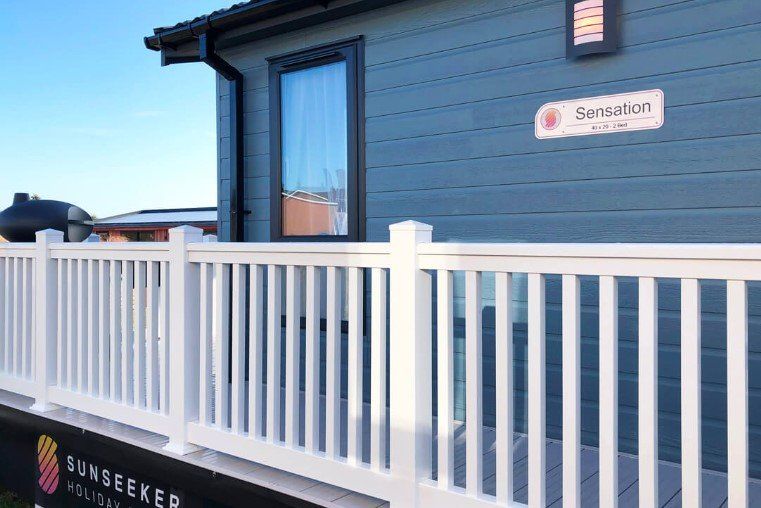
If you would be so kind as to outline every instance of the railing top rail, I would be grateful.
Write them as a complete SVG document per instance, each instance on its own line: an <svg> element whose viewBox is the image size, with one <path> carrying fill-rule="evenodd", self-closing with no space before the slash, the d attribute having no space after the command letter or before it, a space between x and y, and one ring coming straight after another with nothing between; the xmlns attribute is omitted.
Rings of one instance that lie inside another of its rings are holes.
<svg viewBox="0 0 761 508"><path fill-rule="evenodd" d="M35 243L12 243L4 242L0 244L0 258L10 258L14 257L19 258L30 258L35 256Z"/></svg>
<svg viewBox="0 0 761 508"><path fill-rule="evenodd" d="M51 251L80 251L84 250L125 251L170 251L169 243L165 242L82 242L80 243L53 243L50 247Z"/></svg>
<svg viewBox="0 0 761 508"><path fill-rule="evenodd" d="M230 243L226 242L207 242L205 243L194 243L188 244L188 250L192 252L236 252L259 253L295 253L308 254L312 253L321 254L390 254L390 244L385 242L367 242L361 243L351 242L277 242L271 243L249 242Z"/></svg>
<svg viewBox="0 0 761 508"><path fill-rule="evenodd" d="M761 261L761 244L675 243L419 243L418 252L421 256L430 255L495 256L523 257L615 258L638 259L673 259Z"/></svg>
<svg viewBox="0 0 761 508"><path fill-rule="evenodd" d="M277 243L198 243L188 244L189 260L196 263L262 264L312 266L327 266L377 268L388 268L390 264L390 251L391 247L389 243L298 242L279 242Z"/></svg>
<svg viewBox="0 0 761 508"><path fill-rule="evenodd" d="M35 250L35 243L33 242L28 243L8 242L0 242L0 251L5 250Z"/></svg>
<svg viewBox="0 0 761 508"><path fill-rule="evenodd" d="M170 244L165 242L100 242L98 243L55 243L50 246L51 257L55 259L82 259L105 260L152 261L169 261Z"/></svg>
<svg viewBox="0 0 761 508"><path fill-rule="evenodd" d="M755 244L495 244L432 243L418 245L419 265L421 269L431 269L580 275L599 276L603 275L641 277L711 279L726 280L761 280L761 245Z"/></svg>

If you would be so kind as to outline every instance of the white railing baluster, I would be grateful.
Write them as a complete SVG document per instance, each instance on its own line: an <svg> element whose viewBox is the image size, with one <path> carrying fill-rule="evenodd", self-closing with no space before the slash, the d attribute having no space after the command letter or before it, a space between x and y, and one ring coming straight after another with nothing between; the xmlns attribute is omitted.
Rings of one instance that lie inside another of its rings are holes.
<svg viewBox="0 0 761 508"><path fill-rule="evenodd" d="M580 349L580 284L577 275L565 274L562 280L562 364L563 379L562 396L563 420L563 505L568 508L581 506L581 470L580 429L581 417L580 384L581 380Z"/></svg>
<svg viewBox="0 0 761 508"><path fill-rule="evenodd" d="M109 272L110 285L109 288L110 340L109 353L109 363L110 367L109 376L109 396L110 400L116 402L121 400L121 374L122 364L121 325L121 295L120 291L121 285L121 261L110 261Z"/></svg>
<svg viewBox="0 0 761 508"><path fill-rule="evenodd" d="M218 429L227 429L229 425L229 385L230 371L229 366L230 352L229 348L230 330L229 312L230 306L230 265L217 262L214 266L214 316L215 322L214 345L214 364L215 408L214 414L215 424Z"/></svg>
<svg viewBox="0 0 761 508"><path fill-rule="evenodd" d="M134 375L134 352L133 297L134 264L131 260L122 262L121 297L121 312L122 316L121 321L121 330L122 360L121 373L122 377L121 382L121 400L123 404L133 405L134 401L134 387L133 383Z"/></svg>
<svg viewBox="0 0 761 508"><path fill-rule="evenodd" d="M638 404L639 418L638 442L639 466L639 493L640 507L659 507L658 490L658 287L656 279L649 277L640 277L639 282L639 335L638 352L639 400Z"/></svg>
<svg viewBox="0 0 761 508"><path fill-rule="evenodd" d="M386 413L387 355L386 351L387 343L387 284L386 271L379 268L373 268L371 275L372 292L371 297L371 415L370 460L372 468L377 471L385 470L386 465Z"/></svg>
<svg viewBox="0 0 761 508"><path fill-rule="evenodd" d="M57 362L56 373L56 386L60 387L64 387L66 382L66 362L65 362L67 346L67 317L66 308L67 282L66 259L58 259L57 264L57 347L57 353L56 358Z"/></svg>
<svg viewBox="0 0 761 508"><path fill-rule="evenodd" d="M15 327L14 331L13 362L13 375L17 377L21 374L21 346L23 330L23 317L22 313L23 301L23 258L15 257L14 262L14 321Z"/></svg>
<svg viewBox="0 0 761 508"><path fill-rule="evenodd" d="M306 266L306 331L305 386L305 448L307 452L312 453L319 451L320 431L320 364L321 360L320 351L320 303L321 299L320 284L320 273L318 268L314 266Z"/></svg>
<svg viewBox="0 0 761 508"><path fill-rule="evenodd" d="M701 453L702 449L701 436L701 321L700 282L695 279L682 279L681 284L681 433L682 459L682 500L683 506L701 507L702 499L701 485L702 477Z"/></svg>
<svg viewBox="0 0 761 508"><path fill-rule="evenodd" d="M546 367L545 363L546 355L545 314L545 278L544 274L530 273L528 277L528 425L529 432L528 439L528 496L529 506L533 508L545 507L546 503L546 479L545 475L546 459L545 439L546 433Z"/></svg>
<svg viewBox="0 0 761 508"><path fill-rule="evenodd" d="M7 373L12 374L14 361L13 354L14 314L14 295L13 291L14 275L14 263L12 258L8 257L5 261L6 282L5 287L5 314L6 318L5 323L5 367Z"/></svg>
<svg viewBox="0 0 761 508"><path fill-rule="evenodd" d="M618 303L617 282L614 276L602 276L599 280L599 501L601 506L616 507L618 502Z"/></svg>
<svg viewBox="0 0 761 508"><path fill-rule="evenodd" d="M67 374L67 386L69 390L73 390L75 386L76 375L75 366L75 355L77 342L76 335L77 326L76 317L77 280L76 277L76 260L72 259L67 259L67 297L66 301L67 309L67 366L66 370Z"/></svg>
<svg viewBox="0 0 761 508"><path fill-rule="evenodd" d="M158 263L154 262L147 262L147 285L146 304L147 308L146 317L147 322L146 337L146 407L151 411L157 411L159 399L159 368L158 345L157 341L158 333L159 297L158 274Z"/></svg>
<svg viewBox="0 0 761 508"><path fill-rule="evenodd" d="M496 432L496 496L499 503L507 504L513 502L513 443L514 429L513 366L514 362L513 343L512 274L499 272L495 274L495 348Z"/></svg>
<svg viewBox="0 0 761 508"><path fill-rule="evenodd" d="M97 374L99 349L98 336L98 284L97 261L91 259L87 261L87 301L88 305L87 314L88 318L87 325L87 334L88 342L87 349L88 357L87 380L88 384L87 389L87 393L93 396L97 395L98 378Z"/></svg>
<svg viewBox="0 0 761 508"><path fill-rule="evenodd" d="M454 450L453 431L454 409L454 370L453 315L453 272L446 270L438 270L437 275L437 373L438 392L437 405L438 410L437 433L438 459L437 463L439 487L448 491L454 484Z"/></svg>
<svg viewBox="0 0 761 508"><path fill-rule="evenodd" d="M212 341L213 333L213 299L212 294L213 274L212 265L203 262L200 266L200 313L199 317L200 329L200 356L199 397L199 422L203 425L211 425L213 412L211 390L213 389L212 376L213 363L212 359L213 351Z"/></svg>
<svg viewBox="0 0 761 508"><path fill-rule="evenodd" d="M170 360L169 356L170 348L170 321L169 310L171 302L169 294L170 286L170 270L168 261L160 263L159 316L159 332L160 336L159 353L159 406L162 413L168 414L169 410L169 395L170 385L169 381L170 367Z"/></svg>
<svg viewBox="0 0 761 508"><path fill-rule="evenodd" d="M30 258L29 285L30 289L29 308L30 306L29 317L29 358L28 362L29 374L29 381L33 383L36 382L36 360L36 340L37 336L36 327L36 293L35 289L36 285L36 262L35 258Z"/></svg>
<svg viewBox="0 0 761 508"><path fill-rule="evenodd" d="M4 314L5 318L4 323L4 360L5 372L12 373L12 344L13 322L12 292L13 270L11 257L6 257L4 261L5 280L4 291Z"/></svg>
<svg viewBox="0 0 761 508"><path fill-rule="evenodd" d="M347 362L348 376L347 394L348 398L347 439L347 459L350 464L359 464L362 460L362 402L363 384L362 380L363 364L363 274L362 270L352 266L348 271L348 283L347 290L349 303L348 316L349 325L348 342L348 358Z"/></svg>
<svg viewBox="0 0 761 508"><path fill-rule="evenodd" d="M282 314L281 310L282 278L282 271L279 265L268 265L267 330L267 442L273 443L281 440L280 430L281 384L281 352Z"/></svg>
<svg viewBox="0 0 761 508"><path fill-rule="evenodd" d="M28 379L30 375L31 353L30 354L31 344L32 304L31 286L31 259L24 257L22 267L22 337L20 377Z"/></svg>
<svg viewBox="0 0 761 508"><path fill-rule="evenodd" d="M87 283L86 260L78 259L77 262L77 332L76 330L77 338L76 342L77 346L77 374L76 387L79 392L86 393L87 389L87 340Z"/></svg>
<svg viewBox="0 0 761 508"><path fill-rule="evenodd" d="M5 307L6 289L8 282L6 276L6 264L8 257L4 258L0 258L0 373L5 372L6 368L6 360L5 355L7 348L6 339L7 341L7 335L5 331L5 326L7 319L7 315Z"/></svg>
<svg viewBox="0 0 761 508"><path fill-rule="evenodd" d="M107 398L109 391L109 385L111 365L110 366L109 332L110 317L109 308L109 290L110 286L109 271L109 261L101 260L98 263L98 310L99 316L98 320L99 360L99 381L98 385L100 398Z"/></svg>
<svg viewBox="0 0 761 508"><path fill-rule="evenodd" d="M748 299L746 282L730 280L727 284L727 376L728 480L728 508L745 508L749 506L748 485L748 375Z"/></svg>
<svg viewBox="0 0 761 508"><path fill-rule="evenodd" d="M300 308L301 290L301 283L300 268L289 264L286 268L286 331L285 335L286 347L286 359L285 421L285 443L291 448L299 446L300 396L300 358L301 354L300 341L300 324L301 312Z"/></svg>
<svg viewBox="0 0 761 508"><path fill-rule="evenodd" d="M134 370L134 406L140 408L145 408L146 370L146 269L146 263L142 262L135 263L134 292L134 300L135 342L134 353L135 357Z"/></svg>
<svg viewBox="0 0 761 508"><path fill-rule="evenodd" d="M5 310L5 289L7 284L5 263L8 258L0 258L0 373L5 372L6 364L5 360L6 342L5 325L7 318Z"/></svg>
<svg viewBox="0 0 761 508"><path fill-rule="evenodd" d="M466 490L469 495L476 497L480 496L483 491L483 477L482 402L483 398L482 389L482 318L481 314L482 276L480 272L468 271L466 275L466 309L465 313L466 335Z"/></svg>
<svg viewBox="0 0 761 508"><path fill-rule="evenodd" d="M231 431L236 434L243 434L244 430L245 404L245 326L246 315L245 298L246 293L245 288L246 280L245 266L236 263L232 268L232 341L232 349L231 353L232 363Z"/></svg>
<svg viewBox="0 0 761 508"><path fill-rule="evenodd" d="M338 458L340 453L340 415L341 339L341 293L340 274L336 267L328 266L326 273L326 425L325 431L326 437L326 453L329 458Z"/></svg>
<svg viewBox="0 0 761 508"><path fill-rule="evenodd" d="M262 403L263 349L263 325L264 321L262 295L263 291L263 271L261 265L249 265L249 436L257 439L262 437L262 417L264 409Z"/></svg>

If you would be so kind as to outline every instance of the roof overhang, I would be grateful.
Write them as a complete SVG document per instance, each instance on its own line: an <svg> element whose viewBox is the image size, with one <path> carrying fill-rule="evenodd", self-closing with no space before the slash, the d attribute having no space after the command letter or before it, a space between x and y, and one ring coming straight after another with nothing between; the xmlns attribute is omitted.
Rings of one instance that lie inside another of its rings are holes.
<svg viewBox="0 0 761 508"><path fill-rule="evenodd" d="M260 0L237 5L172 27L155 29L153 35L144 38L145 46L149 49L162 52L162 65L199 61L198 38L202 33L213 32L217 51L284 33L348 16L357 14L403 1L402 0Z"/></svg>

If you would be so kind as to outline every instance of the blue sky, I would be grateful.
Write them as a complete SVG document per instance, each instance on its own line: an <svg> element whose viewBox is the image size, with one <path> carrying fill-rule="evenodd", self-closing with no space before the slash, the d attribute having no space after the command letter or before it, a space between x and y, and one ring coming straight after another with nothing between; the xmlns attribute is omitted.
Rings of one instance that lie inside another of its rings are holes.
<svg viewBox="0 0 761 508"><path fill-rule="evenodd" d="M0 50L0 210L10 204L13 191L36 193L45 198L69 201L100 217L143 208L208 206L216 204L214 71L202 64L184 64L161 68L159 54L145 48L141 39L155 27L170 24L229 5L224 0L74 0L65 2L49 0L2 0Z"/></svg>

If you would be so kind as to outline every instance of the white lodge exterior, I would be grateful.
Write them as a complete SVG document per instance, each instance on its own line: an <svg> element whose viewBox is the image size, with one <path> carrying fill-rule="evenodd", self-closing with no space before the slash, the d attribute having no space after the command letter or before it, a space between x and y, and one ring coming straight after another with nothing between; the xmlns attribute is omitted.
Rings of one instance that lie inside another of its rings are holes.
<svg viewBox="0 0 761 508"><path fill-rule="evenodd" d="M219 243L205 242L194 228L174 229L168 244L61 244L53 232L39 232L37 245L0 243L0 389L27 397L42 411L56 406L142 429L157 452L188 460L217 452L241 467L275 468L293 480L265 487L317 505L475 507L508 506L750 506L761 503L761 237L757 234L761 215L761 4L756 0L333 0L254 0L155 31L144 43L161 54L162 65L203 62L217 71ZM564 111L558 105L658 92L659 106L633 100ZM599 128L557 134L567 120L601 123Z"/></svg>

